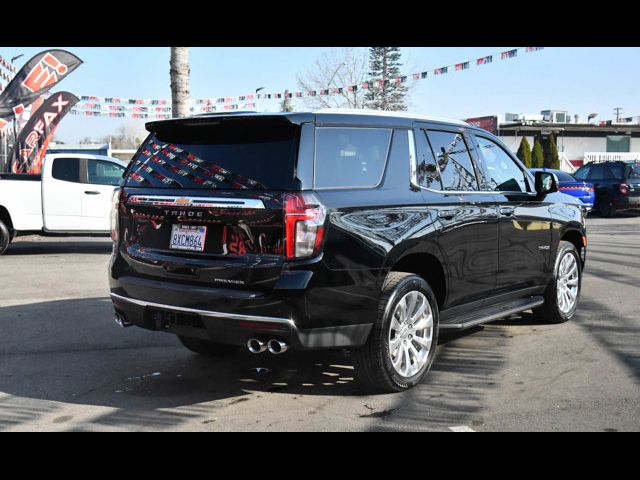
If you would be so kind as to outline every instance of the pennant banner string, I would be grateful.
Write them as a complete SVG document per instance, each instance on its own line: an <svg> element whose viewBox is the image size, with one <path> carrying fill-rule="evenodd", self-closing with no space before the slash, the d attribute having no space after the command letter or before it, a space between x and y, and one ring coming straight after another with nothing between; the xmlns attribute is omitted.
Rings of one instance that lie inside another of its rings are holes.
<svg viewBox="0 0 640 480"><path fill-rule="evenodd" d="M439 76L458 71L469 70L472 65L477 67L494 63L497 59L506 60L518 57L519 50L526 53L537 52L545 47L519 47L513 49L502 51L475 59L435 68L430 68L423 71L388 79L369 80L357 85L352 85L340 87L329 87L317 90L299 91L292 91L286 90L282 93L265 93L244 95L233 97L203 98L192 100L191 111L196 113L209 112L216 112L256 108L255 100L261 99L272 100L307 97L328 96L356 91L360 89L365 90L391 83L398 84L405 83L410 80L415 81L427 79L430 75ZM71 114L83 114L79 112L92 112L92 116L115 116L114 113L149 114L160 115L166 113L171 114L170 101L165 99L137 99L114 97L88 96L82 96L79 103L72 109ZM0 65L11 71L16 68L0 55ZM0 70L0 92L3 88L1 80L9 81L11 77Z"/></svg>

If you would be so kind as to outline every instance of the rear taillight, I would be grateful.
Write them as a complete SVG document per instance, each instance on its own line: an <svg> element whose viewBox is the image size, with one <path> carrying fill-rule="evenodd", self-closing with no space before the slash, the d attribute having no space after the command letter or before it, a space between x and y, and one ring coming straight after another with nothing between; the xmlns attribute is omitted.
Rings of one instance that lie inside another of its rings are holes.
<svg viewBox="0 0 640 480"><path fill-rule="evenodd" d="M622 195L628 195L631 187L627 184L625 183L621 183L619 186L619 190Z"/></svg>
<svg viewBox="0 0 640 480"><path fill-rule="evenodd" d="M113 192L111 204L110 221L111 237L114 242L117 243L119 238L118 230L119 228L119 217L118 213L120 197L120 189L118 188Z"/></svg>
<svg viewBox="0 0 640 480"><path fill-rule="evenodd" d="M284 199L285 233L285 257L290 259L307 258L319 253L324 235L325 209L318 199L313 194L307 193L300 194L285 194Z"/></svg>

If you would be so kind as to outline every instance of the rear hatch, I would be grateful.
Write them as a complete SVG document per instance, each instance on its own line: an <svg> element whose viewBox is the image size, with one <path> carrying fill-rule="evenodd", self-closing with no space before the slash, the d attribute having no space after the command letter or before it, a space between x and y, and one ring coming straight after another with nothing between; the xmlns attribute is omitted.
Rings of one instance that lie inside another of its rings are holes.
<svg viewBox="0 0 640 480"><path fill-rule="evenodd" d="M198 118L148 124L151 134L136 154L126 175L120 209L120 251L132 274L210 286L267 290L273 288L282 270L285 235L283 205L288 197L300 187L295 172L300 127L281 116L228 117Z"/></svg>

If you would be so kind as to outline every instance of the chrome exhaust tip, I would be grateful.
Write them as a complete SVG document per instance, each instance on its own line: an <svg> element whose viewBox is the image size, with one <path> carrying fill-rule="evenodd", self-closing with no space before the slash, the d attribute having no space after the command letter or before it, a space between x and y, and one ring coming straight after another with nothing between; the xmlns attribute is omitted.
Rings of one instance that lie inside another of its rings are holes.
<svg viewBox="0 0 640 480"><path fill-rule="evenodd" d="M124 328L128 327L132 325L131 323L127 321L125 317L117 312L116 312L114 318L115 322L119 327Z"/></svg>
<svg viewBox="0 0 640 480"><path fill-rule="evenodd" d="M289 346L285 342L275 339L270 339L267 344L269 352L275 355L281 354L286 352L288 350Z"/></svg>
<svg viewBox="0 0 640 480"><path fill-rule="evenodd" d="M247 340L247 347L250 353L257 354L262 353L267 349L267 345L262 341L258 339L254 338Z"/></svg>

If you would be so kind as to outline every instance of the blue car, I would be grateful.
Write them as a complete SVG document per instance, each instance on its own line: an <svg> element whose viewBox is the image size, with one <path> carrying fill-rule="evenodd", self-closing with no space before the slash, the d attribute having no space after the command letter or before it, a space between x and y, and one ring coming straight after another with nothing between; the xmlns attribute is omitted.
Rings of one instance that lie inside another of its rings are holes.
<svg viewBox="0 0 640 480"><path fill-rule="evenodd" d="M592 183L576 180L573 176L566 172L559 170L541 168L543 169L530 169L531 172L544 171L555 173L559 181L559 190L564 193L578 198L582 203L584 208L588 212L592 210L595 202L595 191L594 186Z"/></svg>

